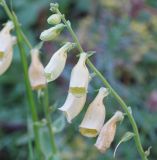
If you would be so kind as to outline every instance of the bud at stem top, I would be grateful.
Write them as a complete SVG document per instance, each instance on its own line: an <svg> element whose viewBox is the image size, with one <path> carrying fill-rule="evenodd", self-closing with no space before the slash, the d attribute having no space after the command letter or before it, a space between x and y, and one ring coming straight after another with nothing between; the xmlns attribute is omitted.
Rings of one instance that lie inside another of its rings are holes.
<svg viewBox="0 0 157 160"><path fill-rule="evenodd" d="M56 39L59 35L61 31L62 31L65 26L65 25L61 23L62 24L55 25L57 26L52 27L49 29L45 30L41 33L40 38L42 41L50 41Z"/></svg>

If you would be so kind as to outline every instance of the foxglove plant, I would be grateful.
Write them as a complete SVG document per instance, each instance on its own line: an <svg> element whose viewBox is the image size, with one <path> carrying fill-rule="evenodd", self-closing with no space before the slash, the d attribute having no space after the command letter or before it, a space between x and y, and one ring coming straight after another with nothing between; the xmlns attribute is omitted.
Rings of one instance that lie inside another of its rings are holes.
<svg viewBox="0 0 157 160"><path fill-rule="evenodd" d="M144 151L141 143L139 134L137 126L132 114L125 103L112 87L111 87L109 83L101 73L97 69L89 59L87 55L84 51L80 44L78 39L71 26L70 22L66 20L64 15L60 12L58 4L50 3L50 9L53 13L47 20L49 24L56 25L46 30L41 33L40 38L43 41L49 41L54 40L58 37L62 30L66 27L71 35L74 41L75 45L79 51L80 57L77 63L72 70L71 75L68 95L64 105L60 108L65 114L69 123L70 121L80 113L82 109L85 104L88 90L88 86L90 78L88 69L86 65L101 79L103 83L108 89L104 88L100 88L99 92L95 99L89 106L81 124L79 127L81 134L87 137L96 137L98 134L98 138L95 145L99 151L105 153L110 146L115 136L116 128L116 124L123 119L124 115L127 115L132 126L134 134L134 138L137 148L142 160L148 160L147 156ZM20 52L22 65L23 65L25 80L26 88L33 121L34 123L34 135L36 146L38 158L37 159L42 160L41 144L39 140L39 133L38 124L39 124L37 112L35 108L35 103L31 89L34 89L39 83L42 76L43 84L46 86L46 77L48 82L53 81L59 77L64 68L66 62L67 56L68 51L73 48L72 43L68 42L55 53L50 60L48 64L44 69L41 63L38 58L38 51L33 49L31 45L22 31L16 16L13 12L10 11L7 5L4 0L0 0L1 5L3 6L10 19L13 21L15 28L17 36L17 41ZM122 111L117 111L111 119L110 119L103 125L105 118L106 111L103 103L103 99L109 92L115 97L121 106L125 113L120 112ZM51 141L52 153L53 159L57 155L57 151L54 139L54 135L53 130L51 119L49 112L48 91L46 87L44 104L45 108L46 123L49 131ZM28 64L26 58L25 50L23 46L22 41L26 42L26 45L31 49L32 63L28 72ZM13 43L9 44L5 43L7 44L5 50L0 45L0 57L4 58L3 57L3 53L7 53L6 50L12 48ZM13 41L9 39L9 43ZM6 64L2 64L3 67ZM52 157L48 157L48 159L52 158ZM36 66L37 62L39 64Z"/></svg>

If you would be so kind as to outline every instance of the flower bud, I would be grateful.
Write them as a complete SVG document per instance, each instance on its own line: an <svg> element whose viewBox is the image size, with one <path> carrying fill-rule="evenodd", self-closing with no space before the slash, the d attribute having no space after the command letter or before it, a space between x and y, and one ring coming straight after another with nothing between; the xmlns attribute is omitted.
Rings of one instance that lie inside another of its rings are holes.
<svg viewBox="0 0 157 160"><path fill-rule="evenodd" d="M95 144L96 147L100 152L105 153L106 151L110 146L114 138L116 130L116 123L123 120L124 116L122 112L118 111L117 111L112 118L107 121L101 130L99 135Z"/></svg>
<svg viewBox="0 0 157 160"><path fill-rule="evenodd" d="M61 21L61 16L58 14L54 14L50 16L47 20L48 23L52 25L55 25L60 23Z"/></svg>
<svg viewBox="0 0 157 160"><path fill-rule="evenodd" d="M0 75L2 75L9 67L12 61L13 53L13 46L16 42L16 37L11 35L10 32L12 28L13 30L13 26L14 27L12 22L10 21L8 21L4 27L0 32Z"/></svg>
<svg viewBox="0 0 157 160"><path fill-rule="evenodd" d="M89 73L88 68L87 68L85 63L87 58L87 54L85 53L81 53L80 56L79 60L72 70L71 74L70 83L69 92L75 95L82 95L87 93L88 85L90 78L90 77Z"/></svg>
<svg viewBox="0 0 157 160"><path fill-rule="evenodd" d="M63 29L65 26L65 25L61 23L62 24L55 25L57 26L52 27L49 29L45 30L41 33L40 38L42 41L49 41L53 40L57 37L58 37L60 33Z"/></svg>
<svg viewBox="0 0 157 160"><path fill-rule="evenodd" d="M44 69L47 80L47 82L53 81L59 77L63 70L64 69L67 57L67 52L74 47L74 44L69 42L68 42L63 46L60 49L54 53L49 62L46 66L45 69Z"/></svg>
<svg viewBox="0 0 157 160"><path fill-rule="evenodd" d="M34 49L31 50L31 60L32 60L28 71L29 77L30 82L32 89L36 90L37 88L37 90L42 88L46 86L46 78L44 72L44 68L39 58L39 50L34 48Z"/></svg>
<svg viewBox="0 0 157 160"><path fill-rule="evenodd" d="M106 88L103 87L99 89L99 92L93 101L89 106L83 120L80 125L79 128L81 129L79 129L81 134L87 137L96 137L100 131L103 125L105 118L105 107L103 103L103 98L108 95L108 92Z"/></svg>
<svg viewBox="0 0 157 160"><path fill-rule="evenodd" d="M81 96L74 96L73 94L69 93L63 106L60 108L58 109L64 112L66 116L68 122L71 123L71 120L74 118L80 113L84 106L86 99L86 94L84 94L84 95L80 97Z"/></svg>

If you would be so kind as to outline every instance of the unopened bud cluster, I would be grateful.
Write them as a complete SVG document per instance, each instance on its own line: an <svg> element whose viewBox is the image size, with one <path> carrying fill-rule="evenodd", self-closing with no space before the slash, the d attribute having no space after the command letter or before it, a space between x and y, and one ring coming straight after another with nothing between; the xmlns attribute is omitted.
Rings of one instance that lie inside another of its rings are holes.
<svg viewBox="0 0 157 160"><path fill-rule="evenodd" d="M110 146L114 138L116 130L116 124L123 119L123 112L118 111L105 123L106 110L104 105L103 100L108 94L108 89L101 87L96 97L90 104L80 125L79 130L82 135L88 137L94 137L98 136L95 145L99 151L104 153ZM74 118L77 117L84 107L85 106L88 90L88 86L91 79L87 66L86 67L87 53L81 53L78 61L73 68L71 72L69 87L68 94L64 104L58 109L63 112L66 117L68 122L71 123ZM45 76L48 83L55 80L59 77L63 70L65 66L67 58L67 52L74 47L74 44L70 42L66 42L58 51L56 51L53 55L48 63L44 69ZM56 25L42 32L39 38L44 41L54 40L60 33L63 29L65 25L61 23L61 15L56 13L50 16L47 21L49 24ZM58 4L51 4L51 11L54 12L58 9Z"/></svg>

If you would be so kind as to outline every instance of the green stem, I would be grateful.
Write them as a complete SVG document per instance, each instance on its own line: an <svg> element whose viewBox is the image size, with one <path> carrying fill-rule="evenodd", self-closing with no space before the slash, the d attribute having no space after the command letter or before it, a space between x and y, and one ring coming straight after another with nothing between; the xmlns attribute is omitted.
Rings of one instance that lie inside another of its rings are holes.
<svg viewBox="0 0 157 160"><path fill-rule="evenodd" d="M45 97L44 101L45 105L44 104L45 108L45 115L48 123L47 124L48 130L49 130L51 146L52 146L52 151L55 155L57 153L57 149L55 143L53 130L52 129L51 120L48 109L48 90L46 87L45 92ZM31 99L30 105L32 109L31 110L33 114L32 115L33 122L34 122L38 121L37 116L37 114L35 110L34 111L35 107L35 105L33 101L32 103L33 98L31 94L32 94L32 92L28 94L28 97L32 98ZM32 45L31 44L21 29L22 28L18 28L18 30L19 34L21 39L22 37L21 41L22 43L22 38L24 42L25 40L26 45L31 49L32 49ZM5 1L6 0L2 0L2 3L1 3L5 11L10 19L14 22L14 17L10 11ZM37 142L39 142L39 135L37 135L38 128L39 127L35 126L34 127L35 138L36 136L38 140L34 140ZM28 82L26 82L26 88L30 88L30 83L28 86L29 79L25 77L25 79L28 79ZM25 67L24 66L25 70L29 70L28 69L27 63L23 63ZM38 148L37 150L40 151L40 147L39 149L40 144L38 143L36 143ZM18 25L16 26L19 26L19 23L17 23ZM24 59L26 59L26 55L25 57ZM24 51L23 48L22 50ZM27 54L23 54L25 55ZM20 50L20 47L19 48ZM38 153L39 155L39 152Z"/></svg>
<svg viewBox="0 0 157 160"><path fill-rule="evenodd" d="M89 59L87 59L87 63L88 65L96 74L101 80L106 87L110 89L111 93L117 100L123 109L126 113L132 126L133 130L135 134L134 138L136 145L138 151L142 159L143 160L148 160L143 149L140 138L137 126L135 121L127 106L120 96L117 93L111 86L109 83L104 77L93 64ZM64 14L63 16L59 10L57 10L57 13L61 15L62 19L62 20L65 24L73 39L77 45L77 47L80 52L84 52L83 48L81 46L81 44L80 44L78 39L72 28L66 20L64 16Z"/></svg>
<svg viewBox="0 0 157 160"><path fill-rule="evenodd" d="M49 111L49 105L48 94L48 90L47 85L44 90L44 109L47 122L47 126L49 131L50 139L51 146L52 148L52 152L53 154L57 154L57 150L55 142L54 133L53 131L51 119Z"/></svg>
<svg viewBox="0 0 157 160"><path fill-rule="evenodd" d="M35 141L37 152L38 153L37 156L41 158L41 154L39 138L39 129L37 125L35 125L38 120L38 116L36 111L35 104L32 91L31 88L28 75L28 67L26 59L26 54L25 50L23 46L23 39L21 35L19 24L15 14L13 12L12 16L13 18L13 22L15 26L15 28L17 35L17 43L19 48L21 60L23 67L24 74L24 78L25 82L26 90L27 95L30 108L32 115L32 119L34 123L33 127L34 131L34 135Z"/></svg>

